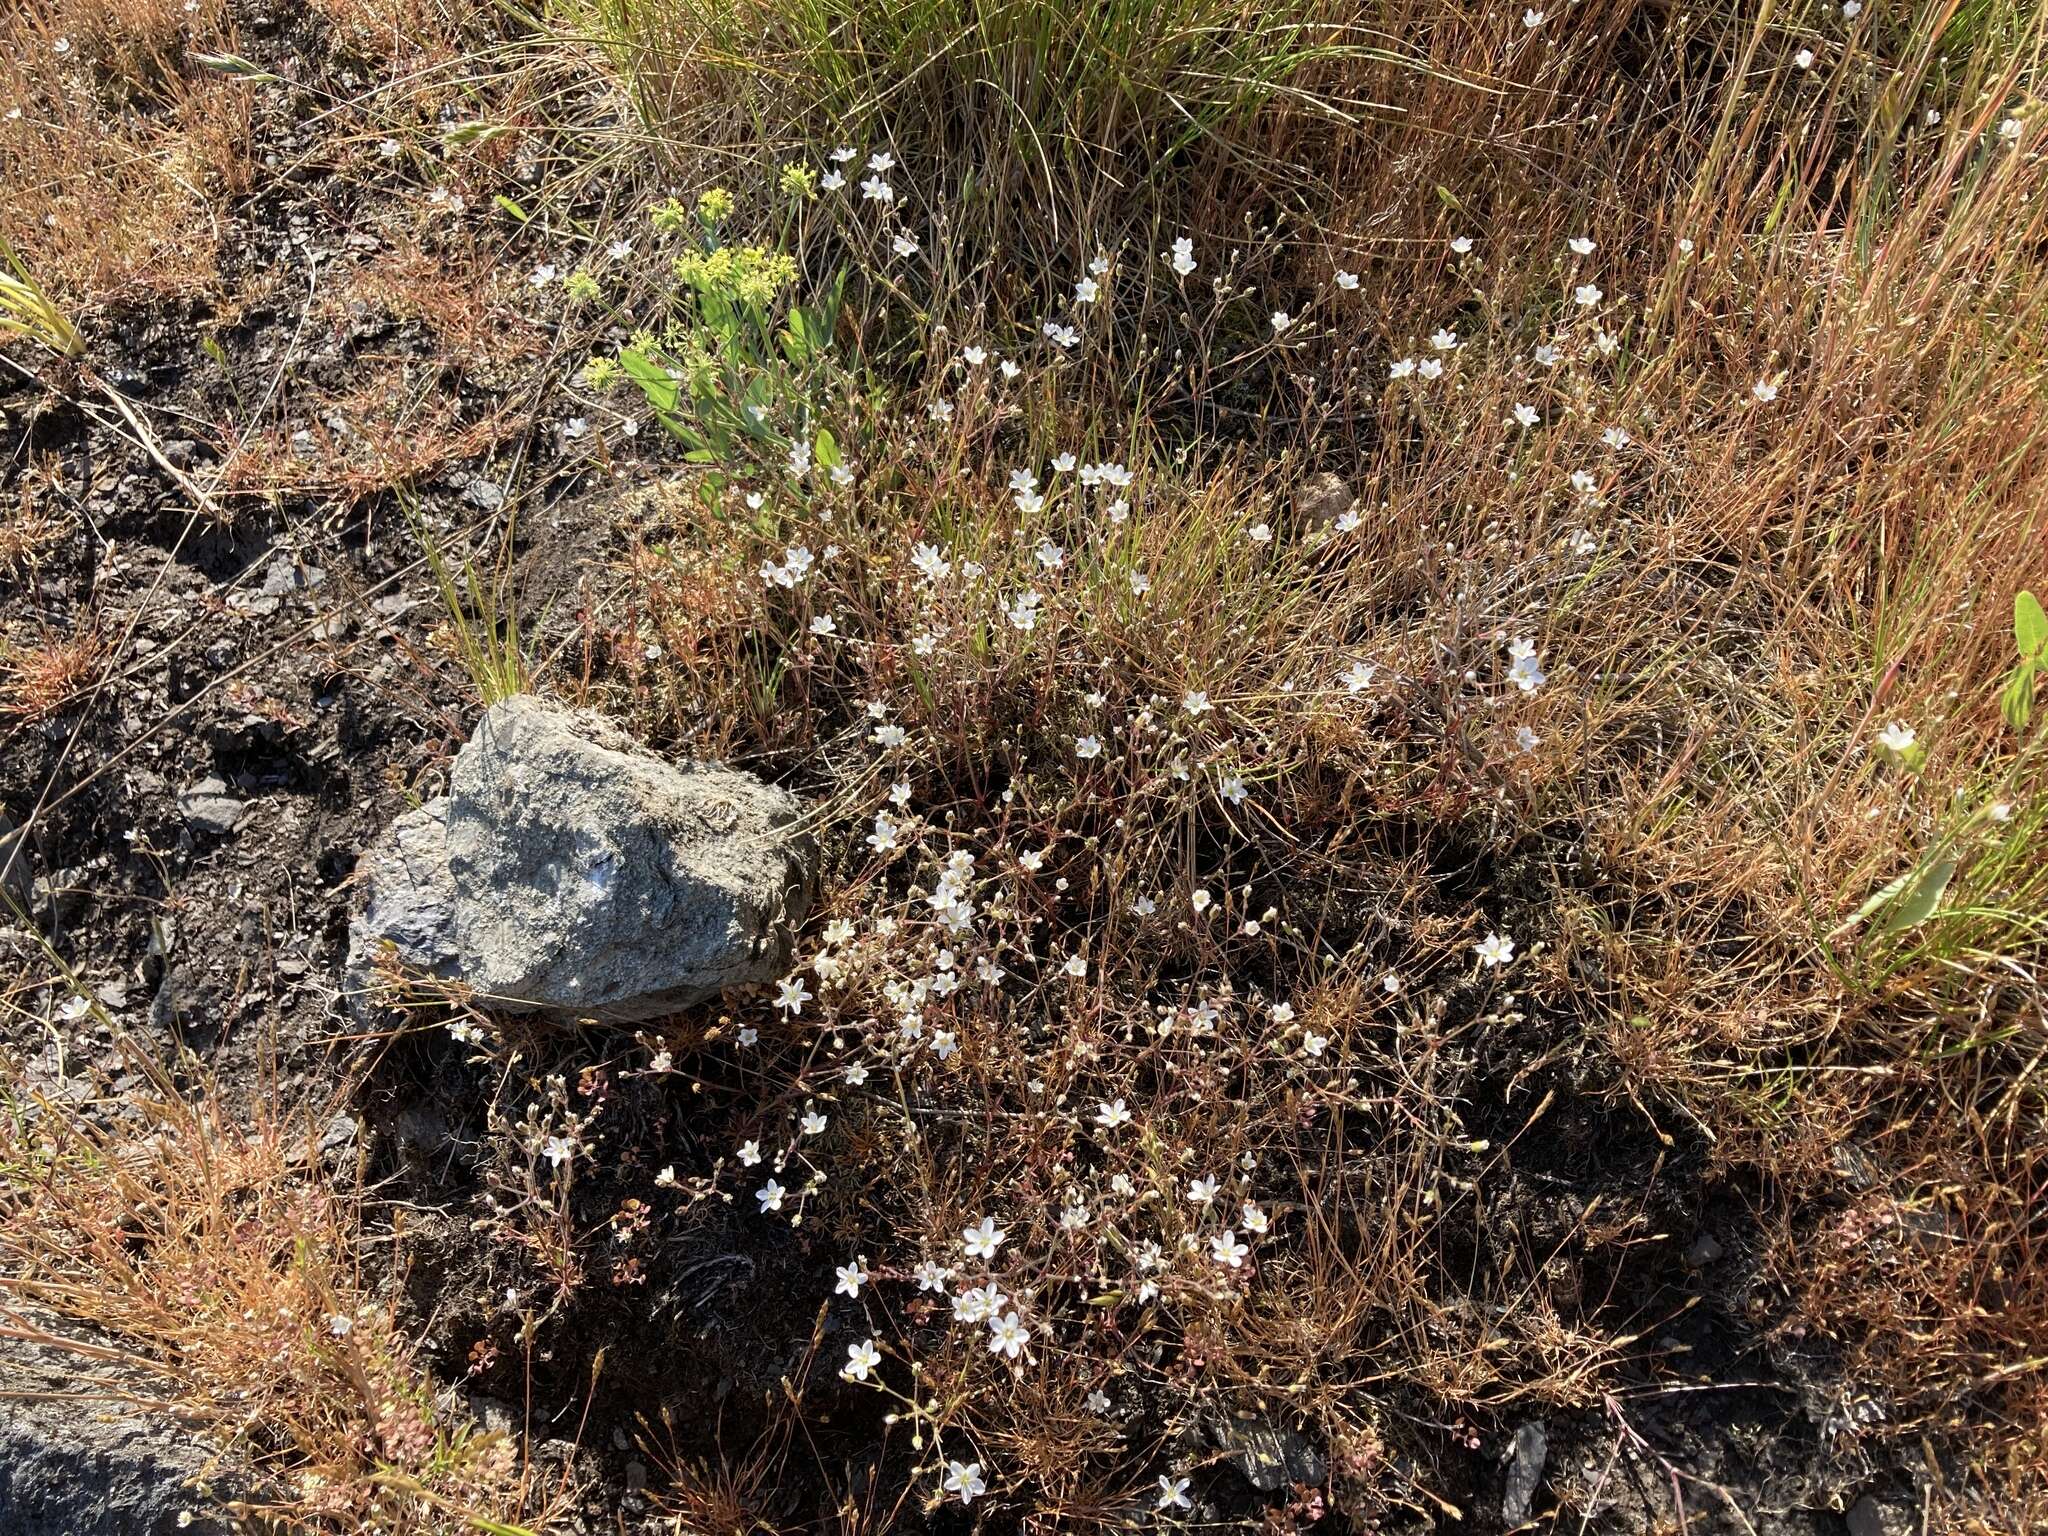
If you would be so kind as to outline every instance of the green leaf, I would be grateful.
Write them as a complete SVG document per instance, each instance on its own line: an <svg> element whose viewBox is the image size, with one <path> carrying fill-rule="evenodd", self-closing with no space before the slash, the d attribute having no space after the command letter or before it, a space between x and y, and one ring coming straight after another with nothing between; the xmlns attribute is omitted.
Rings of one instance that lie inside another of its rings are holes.
<svg viewBox="0 0 2048 1536"><path fill-rule="evenodd" d="M679 391L677 382L662 365L637 348L627 347L620 350L619 358L622 368L641 388L651 407L659 414L673 412L677 404Z"/></svg>
<svg viewBox="0 0 2048 1536"><path fill-rule="evenodd" d="M523 225L530 221L530 215L513 199L500 193L493 198L494 205Z"/></svg>
<svg viewBox="0 0 2048 1536"><path fill-rule="evenodd" d="M821 427L816 434L814 444L814 458L821 467L829 470L841 464L842 458L839 448L833 435L828 429Z"/></svg>
<svg viewBox="0 0 2048 1536"><path fill-rule="evenodd" d="M2001 691L2000 702L2001 711L2009 727L2016 731L2025 730L2031 717L2035 667L2029 662L2023 662L2015 668Z"/></svg>
<svg viewBox="0 0 2048 1536"><path fill-rule="evenodd" d="M2048 617L2039 601L2031 591L2022 590L2015 596L2015 637L2022 660L2040 659L2048 649Z"/></svg>
<svg viewBox="0 0 2048 1536"><path fill-rule="evenodd" d="M1888 937L1916 927L1934 915L1957 869L1957 860L1953 854L1943 854L1915 870L1885 890L1890 891L1897 887L1895 894L1887 903L1889 909L1875 931L1879 937Z"/></svg>

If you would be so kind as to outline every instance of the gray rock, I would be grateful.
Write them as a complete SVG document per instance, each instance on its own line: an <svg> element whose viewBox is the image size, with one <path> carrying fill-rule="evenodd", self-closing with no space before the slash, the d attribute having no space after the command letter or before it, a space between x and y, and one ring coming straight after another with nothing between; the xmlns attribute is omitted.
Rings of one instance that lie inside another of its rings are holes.
<svg viewBox="0 0 2048 1536"><path fill-rule="evenodd" d="M1524 1525L1531 1519L1535 1495L1540 1483L1548 1452L1547 1431L1539 1420L1520 1425L1515 1434L1505 1480L1502 1516L1506 1525L1513 1527Z"/></svg>
<svg viewBox="0 0 2048 1536"><path fill-rule="evenodd" d="M1297 486L1293 495L1293 506L1303 528L1310 530L1329 527L1353 505L1356 498L1349 484L1340 475L1325 472L1310 476Z"/></svg>
<svg viewBox="0 0 2048 1536"><path fill-rule="evenodd" d="M387 952L408 971L462 983L506 1010L630 1020L679 1010L727 988L770 980L788 967L792 928L808 905L815 856L796 798L745 773L713 764L666 762L600 717L521 695L492 706L454 761L448 797L400 819L364 862L369 899L351 934L350 986L359 996L375 977L376 956Z"/></svg>
<svg viewBox="0 0 2048 1536"><path fill-rule="evenodd" d="M1294 1430L1262 1420L1243 1418L1214 1421L1209 1428L1217 1447L1232 1456L1237 1470L1256 1491L1272 1492L1298 1484L1316 1485L1324 1480L1327 1469L1323 1458L1304 1436Z"/></svg>
<svg viewBox="0 0 2048 1536"><path fill-rule="evenodd" d="M366 853L358 871L368 895L364 907L352 920L345 986L350 997L367 1007L387 966L424 981L453 981L461 976L454 929L455 888L447 857L447 801L445 796L399 816Z"/></svg>
<svg viewBox="0 0 2048 1536"><path fill-rule="evenodd" d="M161 1384L138 1371L48 1345L8 1340L0 1351L0 1531L9 1536L225 1536L237 1527L220 1511L220 1496L248 1493L225 1485L231 1479L190 1429L138 1405L160 1395ZM40 1316L32 1320L58 1337L64 1325Z"/></svg>
<svg viewBox="0 0 2048 1536"><path fill-rule="evenodd" d="M1850 1536L1913 1536L1920 1529L1920 1522L1911 1511L1867 1494L1858 1499L1847 1511L1845 1521Z"/></svg>
<svg viewBox="0 0 2048 1536"><path fill-rule="evenodd" d="M1703 1232L1688 1246L1683 1255L1684 1262L1690 1267L1703 1270L1723 1257L1725 1251L1721 1243L1709 1232Z"/></svg>
<svg viewBox="0 0 2048 1536"><path fill-rule="evenodd" d="M188 825L195 830L219 836L229 835L239 826L248 811L246 805L228 793L227 785L218 777L209 777L181 792L178 797L178 808Z"/></svg>

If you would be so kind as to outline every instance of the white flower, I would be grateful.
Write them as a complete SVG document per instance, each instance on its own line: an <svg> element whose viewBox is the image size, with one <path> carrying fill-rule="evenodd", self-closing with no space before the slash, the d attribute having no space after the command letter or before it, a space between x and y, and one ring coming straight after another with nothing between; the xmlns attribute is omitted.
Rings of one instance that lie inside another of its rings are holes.
<svg viewBox="0 0 2048 1536"><path fill-rule="evenodd" d="M1411 376L1415 373L1417 364L1415 358L1407 357L1394 362L1389 367L1389 380L1397 380Z"/></svg>
<svg viewBox="0 0 2048 1536"><path fill-rule="evenodd" d="M985 363L987 354L985 349L978 345L970 345L963 349L961 356L966 366L970 368L979 368Z"/></svg>
<svg viewBox="0 0 2048 1536"><path fill-rule="evenodd" d="M1508 652L1511 662L1507 680L1524 693L1534 693L1548 678L1538 660L1534 643L1525 637L1509 642Z"/></svg>
<svg viewBox="0 0 2048 1536"><path fill-rule="evenodd" d="M1276 335L1283 333L1292 326L1294 322L1292 317L1285 311L1274 311L1269 318L1270 326Z"/></svg>
<svg viewBox="0 0 2048 1536"><path fill-rule="evenodd" d="M346 1337L353 1329L353 1320L345 1314L335 1313L329 1315L327 1322L329 1334L336 1338Z"/></svg>
<svg viewBox="0 0 2048 1536"><path fill-rule="evenodd" d="M906 234L898 233L892 238L892 248L895 254L900 257L909 257L917 254L919 247L915 239Z"/></svg>
<svg viewBox="0 0 2048 1536"><path fill-rule="evenodd" d="M1604 296L1602 290L1595 284L1587 283L1578 286L1574 291L1575 302L1582 307L1591 307L1599 304Z"/></svg>
<svg viewBox="0 0 2048 1536"><path fill-rule="evenodd" d="M895 194L891 185L879 176L873 176L860 183L863 199L886 204L894 203Z"/></svg>
<svg viewBox="0 0 2048 1536"><path fill-rule="evenodd" d="M1180 277L1185 277L1195 271L1197 264L1193 252L1192 240L1188 237L1181 237L1174 240L1171 251L1164 256L1173 271Z"/></svg>
<svg viewBox="0 0 2048 1536"><path fill-rule="evenodd" d="M1533 31L1543 23L1546 15L1543 11L1531 8L1524 11L1522 18L1522 22L1525 28Z"/></svg>
<svg viewBox="0 0 2048 1536"><path fill-rule="evenodd" d="M1240 805L1248 796L1248 790L1241 777L1231 774L1223 777L1219 783L1219 794L1233 806Z"/></svg>
<svg viewBox="0 0 2048 1536"><path fill-rule="evenodd" d="M1543 343L1534 348L1532 354L1535 361L1542 366L1555 368L1561 360L1561 354L1558 348L1551 344Z"/></svg>
<svg viewBox="0 0 2048 1536"><path fill-rule="evenodd" d="M1902 722L1894 721L1877 734L1878 745L1894 755L1902 755L1910 751L1916 744L1917 734L1913 727Z"/></svg>
<svg viewBox="0 0 2048 1536"><path fill-rule="evenodd" d="M949 1460L943 1482L944 1491L958 1494L963 1506L971 1504L973 1499L985 1493L987 1486L982 1475L980 1462L966 1463Z"/></svg>
<svg viewBox="0 0 2048 1536"><path fill-rule="evenodd" d="M1794 57L1795 66L1802 71L1809 70L1815 61L1815 55L1811 49L1801 48Z"/></svg>
<svg viewBox="0 0 2048 1536"><path fill-rule="evenodd" d="M1186 1198L1193 1203L1206 1206L1213 1202L1220 1188L1218 1181L1212 1178L1202 1177L1190 1180L1186 1192Z"/></svg>
<svg viewBox="0 0 2048 1536"><path fill-rule="evenodd" d="M558 269L552 263L542 263L533 270L528 279L529 285L537 289L544 288L553 282L558 274Z"/></svg>
<svg viewBox="0 0 2048 1536"><path fill-rule="evenodd" d="M879 151L870 157L867 163L867 170L877 174L882 174L894 168L896 163L892 153L885 151Z"/></svg>
<svg viewBox="0 0 2048 1536"><path fill-rule="evenodd" d="M1754 399L1761 403L1769 403L1777 399L1778 389L1776 383L1768 379L1760 379L1751 387L1751 393Z"/></svg>
<svg viewBox="0 0 2048 1536"><path fill-rule="evenodd" d="M1252 1202L1243 1202L1241 1213L1241 1223L1249 1231L1255 1234L1264 1234L1269 1228L1270 1220L1266 1212Z"/></svg>
<svg viewBox="0 0 2048 1536"><path fill-rule="evenodd" d="M1998 131L2000 138L2006 142L2016 144L2021 138L2024 127L2022 120L2016 117L2007 117L2000 123Z"/></svg>
<svg viewBox="0 0 2048 1536"><path fill-rule="evenodd" d="M1247 536L1250 541L1256 544L1270 543L1272 536L1272 531L1269 524L1262 521L1255 524L1247 530Z"/></svg>
<svg viewBox="0 0 2048 1536"><path fill-rule="evenodd" d="M552 1167L560 1168L571 1160L576 1149L573 1139L558 1135L545 1138L540 1148L540 1153Z"/></svg>
<svg viewBox="0 0 2048 1536"><path fill-rule="evenodd" d="M942 1291L946 1283L950 1279L952 1271L929 1260L923 1260L913 1270L913 1277L920 1291L931 1292Z"/></svg>
<svg viewBox="0 0 2048 1536"><path fill-rule="evenodd" d="M840 1374L849 1380L866 1381L871 1370L880 1363L881 1357L872 1337L849 1346L847 1362Z"/></svg>
<svg viewBox="0 0 2048 1536"><path fill-rule="evenodd" d="M1458 344L1455 332L1448 328L1441 328L1429 338L1431 347L1436 351L1443 352L1454 350Z"/></svg>
<svg viewBox="0 0 2048 1536"><path fill-rule="evenodd" d="M1224 1231L1211 1238L1212 1253L1216 1261L1232 1268L1241 1268L1250 1247L1239 1239L1235 1231Z"/></svg>
<svg viewBox="0 0 2048 1536"><path fill-rule="evenodd" d="M1087 963L1084 956L1077 954L1069 957L1062 967L1063 973L1070 978L1079 979L1085 978L1087 971Z"/></svg>
<svg viewBox="0 0 2048 1536"><path fill-rule="evenodd" d="M1028 1339L1028 1334L1019 1315L1013 1311L1001 1317L989 1320L990 1337L989 1352L1006 1356L1014 1360L1020 1355Z"/></svg>
<svg viewBox="0 0 2048 1536"><path fill-rule="evenodd" d="M1171 1508L1189 1509L1193 1506L1186 1493L1191 1480L1187 1478L1173 1479L1161 1474L1157 1479L1158 1493L1156 1508L1161 1511Z"/></svg>
<svg viewBox="0 0 2048 1536"><path fill-rule="evenodd" d="M1151 580L1148 574L1140 571L1132 571L1129 576L1129 585L1134 596L1144 597L1151 590Z"/></svg>
<svg viewBox="0 0 2048 1536"><path fill-rule="evenodd" d="M835 1272L837 1279L835 1293L857 1298L862 1286L868 1278L868 1273L857 1258L853 1263L836 1267Z"/></svg>
<svg viewBox="0 0 2048 1536"><path fill-rule="evenodd" d="M1444 370L1444 364L1440 359L1432 357L1421 360L1417 365L1417 372L1421 378L1432 381L1442 377Z"/></svg>
<svg viewBox="0 0 2048 1536"><path fill-rule="evenodd" d="M1190 690L1184 694L1183 706L1187 714L1196 717L1211 711L1212 707L1205 690Z"/></svg>
<svg viewBox="0 0 2048 1536"><path fill-rule="evenodd" d="M1197 887L1191 893L1191 905L1195 913L1199 915L1206 911L1211 904L1213 899L1210 892L1205 888Z"/></svg>
<svg viewBox="0 0 2048 1536"><path fill-rule="evenodd" d="M750 1139L742 1144L738 1151L737 1155L741 1163L746 1166L753 1166L761 1163L763 1155L758 1140Z"/></svg>
<svg viewBox="0 0 2048 1536"><path fill-rule="evenodd" d="M1052 321L1046 321L1042 328L1043 334L1057 346L1063 350L1069 350L1079 342L1078 332L1070 327L1060 325Z"/></svg>
<svg viewBox="0 0 2048 1536"><path fill-rule="evenodd" d="M1862 7L1861 0L1845 0L1840 9L1844 18L1852 20L1860 14Z"/></svg>
<svg viewBox="0 0 2048 1536"><path fill-rule="evenodd" d="M836 619L829 613L814 617L808 626L810 635L822 638L831 637L837 633Z"/></svg>
<svg viewBox="0 0 2048 1536"><path fill-rule="evenodd" d="M1328 1045L1328 1037L1312 1032L1304 1034L1302 1044L1303 1053L1312 1058L1319 1058Z"/></svg>
<svg viewBox="0 0 2048 1536"><path fill-rule="evenodd" d="M1101 754L1102 745L1099 739L1092 735L1084 735L1076 740L1074 747L1075 757L1084 760L1094 759Z"/></svg>
<svg viewBox="0 0 2048 1536"><path fill-rule="evenodd" d="M1376 675L1376 669L1372 664L1362 661L1354 661L1346 672L1341 676L1340 681L1348 693L1356 694L1371 685Z"/></svg>
<svg viewBox="0 0 2048 1536"><path fill-rule="evenodd" d="M1356 290L1359 285L1359 279L1355 273L1340 269L1334 273L1334 280L1339 288L1346 291Z"/></svg>
<svg viewBox="0 0 2048 1536"><path fill-rule="evenodd" d="M1055 455L1051 462L1051 470L1056 473L1072 473L1076 468L1078 458L1071 452L1064 451Z"/></svg>
<svg viewBox="0 0 2048 1536"><path fill-rule="evenodd" d="M1474 243L1470 237L1461 235L1453 238L1449 243L1449 247L1454 254L1461 255L1469 254L1473 248Z"/></svg>
<svg viewBox="0 0 2048 1536"><path fill-rule="evenodd" d="M1602 443L1610 449L1620 449L1629 445L1631 438L1626 430L1617 426L1610 426L1602 431Z"/></svg>
<svg viewBox="0 0 2048 1536"><path fill-rule="evenodd" d="M809 992L800 976L792 976L778 982L778 993L774 1006L792 1017L800 1014L804 1004L812 999L813 995Z"/></svg>
<svg viewBox="0 0 2048 1536"><path fill-rule="evenodd" d="M1512 414L1515 422L1523 428L1533 427L1540 421L1540 413L1532 406L1525 403L1519 403L1514 406Z"/></svg>
<svg viewBox="0 0 2048 1536"><path fill-rule="evenodd" d="M847 183L845 175L839 170L835 168L826 172L821 176L819 186L826 191L837 191L843 189Z"/></svg>
<svg viewBox="0 0 2048 1536"><path fill-rule="evenodd" d="M963 1229L962 1238L963 1249L968 1258L993 1258L997 1250L1006 1239L1007 1233L997 1225L993 1217L984 1215L978 1224Z"/></svg>
<svg viewBox="0 0 2048 1536"><path fill-rule="evenodd" d="M1075 283L1074 300L1075 304L1093 304L1099 296L1099 285L1093 277L1083 277Z"/></svg>
<svg viewBox="0 0 2048 1536"><path fill-rule="evenodd" d="M1512 962L1514 951L1514 944L1511 938L1494 931L1474 946L1475 953L1483 965L1489 968L1495 968Z"/></svg>
<svg viewBox="0 0 2048 1536"><path fill-rule="evenodd" d="M787 1190L776 1180L772 1178L755 1193L762 1212L780 1211Z"/></svg>
<svg viewBox="0 0 2048 1536"><path fill-rule="evenodd" d="M1113 1101L1100 1103L1096 1117L1096 1123L1106 1129L1113 1129L1131 1122L1132 1116L1123 1097Z"/></svg>
<svg viewBox="0 0 2048 1536"><path fill-rule="evenodd" d="M800 1129L805 1136L815 1136L823 1133L828 1124L827 1117L816 1109L809 1109L800 1119Z"/></svg>
<svg viewBox="0 0 2048 1536"><path fill-rule="evenodd" d="M1528 725L1517 725L1514 731L1514 737L1518 750L1524 753L1532 752L1540 743L1541 737Z"/></svg>
<svg viewBox="0 0 2048 1536"><path fill-rule="evenodd" d="M1058 545L1047 539L1040 542L1033 555L1039 565L1048 570L1057 570L1064 564L1065 551Z"/></svg>

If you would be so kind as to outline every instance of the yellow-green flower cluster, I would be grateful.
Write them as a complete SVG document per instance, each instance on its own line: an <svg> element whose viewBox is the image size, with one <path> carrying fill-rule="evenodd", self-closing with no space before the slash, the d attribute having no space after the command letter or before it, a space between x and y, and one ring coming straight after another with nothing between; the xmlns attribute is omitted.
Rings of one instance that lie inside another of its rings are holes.
<svg viewBox="0 0 2048 1536"><path fill-rule="evenodd" d="M697 204L698 215L706 225L718 225L731 215L735 206L732 194L723 188L712 188L701 194Z"/></svg>
<svg viewBox="0 0 2048 1536"><path fill-rule="evenodd" d="M708 252L690 252L678 258L673 266L678 279L708 296L758 307L767 306L796 277L794 258L756 246L736 246Z"/></svg>
<svg viewBox="0 0 2048 1536"><path fill-rule="evenodd" d="M779 188L783 194L793 200L810 200L816 197L817 177L815 171L799 163L791 162L782 167L778 181Z"/></svg>

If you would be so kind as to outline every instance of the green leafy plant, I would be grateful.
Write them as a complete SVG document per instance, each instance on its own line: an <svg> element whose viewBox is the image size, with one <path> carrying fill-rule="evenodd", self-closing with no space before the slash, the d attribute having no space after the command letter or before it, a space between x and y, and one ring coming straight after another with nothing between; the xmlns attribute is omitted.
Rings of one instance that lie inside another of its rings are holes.
<svg viewBox="0 0 2048 1536"><path fill-rule="evenodd" d="M64 357L77 358L85 354L84 338L62 309L35 278L12 244L0 235L0 258L8 269L0 272L0 337L16 336L40 343Z"/></svg>
<svg viewBox="0 0 2048 1536"><path fill-rule="evenodd" d="M708 499L724 491L727 469L745 454L762 461L783 454L792 473L801 473L814 463L828 470L842 462L837 442L818 422L821 398L832 370L830 351L844 289L843 270L814 304L785 302L798 273L788 253L759 244L724 244L720 230L733 205L729 195L713 190L700 199L694 217L672 200L651 213L658 232L688 234L693 244L672 264L676 282L669 321L659 335L643 334L618 352L617 366L640 390L658 422L685 445L688 462L719 468L703 482Z"/></svg>
<svg viewBox="0 0 2048 1536"><path fill-rule="evenodd" d="M2020 591L2015 598L2014 634L2019 657L2001 692L2001 710L2007 723L2016 731L2025 730L2032 716L2034 684L2037 676L2048 669L2048 617L2032 591Z"/></svg>

